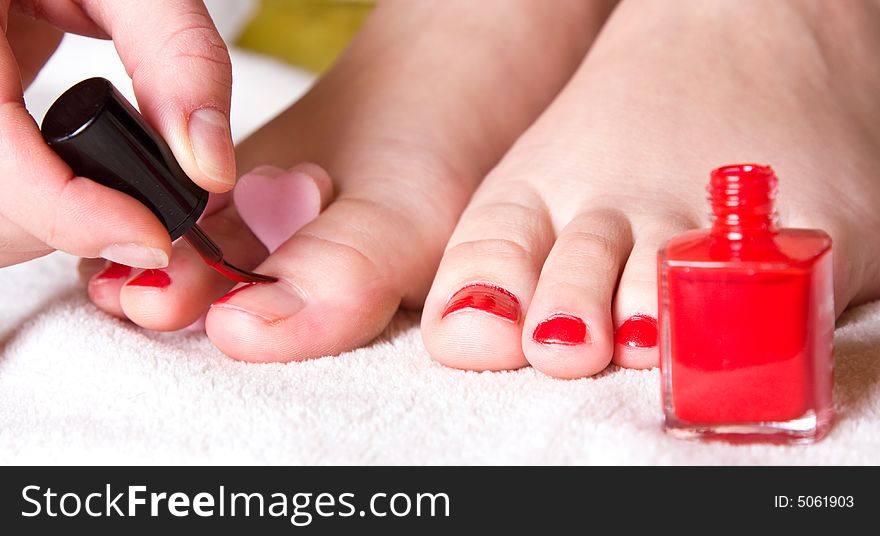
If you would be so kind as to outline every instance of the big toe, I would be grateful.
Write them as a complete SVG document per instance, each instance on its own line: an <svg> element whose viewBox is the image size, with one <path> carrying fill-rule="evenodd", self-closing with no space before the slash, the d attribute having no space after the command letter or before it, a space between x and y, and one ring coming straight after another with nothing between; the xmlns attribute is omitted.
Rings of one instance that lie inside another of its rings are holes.
<svg viewBox="0 0 880 536"><path fill-rule="evenodd" d="M402 195L400 189L372 189L344 193L314 221L281 243L257 271L279 277L279 282L240 287L213 304L207 316L206 331L213 342L227 355L247 361L292 361L337 354L366 344L381 333L401 304L421 301L431 275L439 245L424 240L423 224L440 218L431 216L431 208L410 206L411 200L387 198ZM267 246L274 249L270 232L257 231ZM259 215L250 215L252 222Z"/></svg>

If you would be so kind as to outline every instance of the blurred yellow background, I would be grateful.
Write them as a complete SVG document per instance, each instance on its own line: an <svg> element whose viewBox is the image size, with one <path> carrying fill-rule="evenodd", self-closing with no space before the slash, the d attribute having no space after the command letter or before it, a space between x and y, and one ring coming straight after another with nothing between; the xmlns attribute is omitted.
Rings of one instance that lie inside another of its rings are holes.
<svg viewBox="0 0 880 536"><path fill-rule="evenodd" d="M373 7L373 1L367 0L260 0L260 6L240 37L237 44L245 48L274 56L297 66L319 73L328 68L349 42Z"/></svg>

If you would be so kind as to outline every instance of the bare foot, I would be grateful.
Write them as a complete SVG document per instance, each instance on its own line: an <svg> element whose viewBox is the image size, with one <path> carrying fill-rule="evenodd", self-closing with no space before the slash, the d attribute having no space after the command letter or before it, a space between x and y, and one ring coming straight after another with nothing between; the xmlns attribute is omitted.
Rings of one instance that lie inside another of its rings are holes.
<svg viewBox="0 0 880 536"><path fill-rule="evenodd" d="M475 187L520 134L550 102L574 71L610 9L609 3L555 2L552 10L540 2L382 2L341 60L302 100L239 147L238 164L243 171L265 163L281 168L262 168L243 180L267 185L277 178L279 198L266 210L284 208L283 189L313 192L300 210L310 211L328 205L320 216L290 237L296 225L280 219L274 236L267 240L266 219L254 228L275 252L264 261L268 250L244 225L231 205L204 220L204 225L237 264L280 277L279 283L252 286L221 299L232 286L208 270L185 244L177 244L169 269L145 276L115 267L91 277L90 294L99 307L152 329L178 329L196 320L214 301L206 321L208 335L228 356L255 361L295 360L333 354L365 344L378 335L399 307L421 308L448 238ZM303 161L319 164L295 168L292 174L283 171ZM331 176L336 198L331 199Z"/></svg>
<svg viewBox="0 0 880 536"><path fill-rule="evenodd" d="M481 184L451 238L425 306L421 327L425 344L435 359L453 367L480 370L515 369L529 364L555 377L572 378L596 374L612 361L625 367L646 368L658 363L656 253L663 242L677 233L709 224L705 190L709 171L718 165L752 161L772 164L780 178L779 213L782 226L826 229L834 240L836 310L880 296L880 235L872 231L880 227L880 133L880 71L871 68L880 49L880 11L876 2L728 2L670 3L660 0L639 2L623 1L567 87Z"/></svg>

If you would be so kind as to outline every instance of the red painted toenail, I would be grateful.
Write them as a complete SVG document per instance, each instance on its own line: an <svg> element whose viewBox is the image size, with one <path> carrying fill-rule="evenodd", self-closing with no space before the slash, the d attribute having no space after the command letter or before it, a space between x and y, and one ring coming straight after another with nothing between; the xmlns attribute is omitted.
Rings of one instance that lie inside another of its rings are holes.
<svg viewBox="0 0 880 536"><path fill-rule="evenodd" d="M513 322L518 322L520 315L520 307L519 300L510 292L500 287L482 283L476 283L464 287L458 291L451 297L443 314L443 318L455 312L468 308L477 309Z"/></svg>
<svg viewBox="0 0 880 536"><path fill-rule="evenodd" d="M533 334L533 339L540 344L578 345L583 344L588 341L588 331L585 323L579 318L571 315L563 314L556 314L542 321L536 328Z"/></svg>
<svg viewBox="0 0 880 536"><path fill-rule="evenodd" d="M158 288L165 288L171 284L171 278L164 270L151 269L144 271L132 280L128 282L126 286L134 286Z"/></svg>
<svg viewBox="0 0 880 536"><path fill-rule="evenodd" d="M657 346L658 335L657 320L650 316L638 314L632 316L621 325L617 330L615 340L617 344L634 348L649 348Z"/></svg>
<svg viewBox="0 0 880 536"><path fill-rule="evenodd" d="M131 274L131 267L126 265L113 262L111 262L103 271L94 276L94 279L108 280L126 278Z"/></svg>

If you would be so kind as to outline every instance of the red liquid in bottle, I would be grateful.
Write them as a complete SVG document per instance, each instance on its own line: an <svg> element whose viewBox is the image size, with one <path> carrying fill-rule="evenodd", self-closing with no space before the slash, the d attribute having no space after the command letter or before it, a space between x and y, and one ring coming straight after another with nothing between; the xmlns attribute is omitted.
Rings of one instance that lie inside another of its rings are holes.
<svg viewBox="0 0 880 536"><path fill-rule="evenodd" d="M715 222L711 229L688 232L671 239L659 253L661 350L661 364L666 430L683 437L719 437L731 440L764 440L778 442L808 442L822 437L830 426L832 410L832 343L834 323L831 240L822 230L778 229L773 224L773 204L777 180L769 166L737 165L713 170L709 191Z"/></svg>

